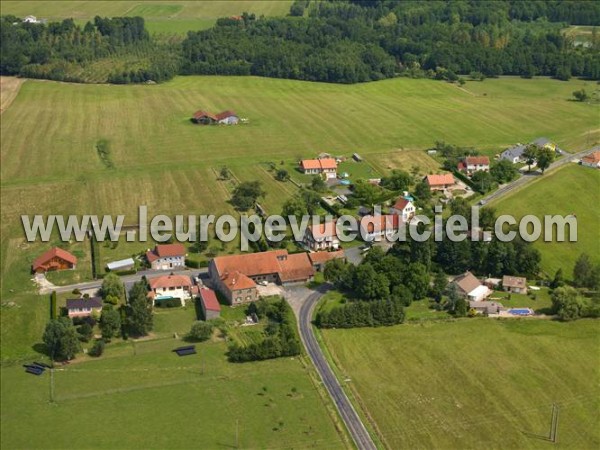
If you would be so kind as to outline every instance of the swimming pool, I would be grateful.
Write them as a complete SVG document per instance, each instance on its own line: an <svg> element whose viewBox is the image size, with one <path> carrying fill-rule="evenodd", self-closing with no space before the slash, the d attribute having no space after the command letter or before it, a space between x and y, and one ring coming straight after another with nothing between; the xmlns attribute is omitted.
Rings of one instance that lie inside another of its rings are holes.
<svg viewBox="0 0 600 450"><path fill-rule="evenodd" d="M518 308L516 309L510 309L508 312L513 315L518 315L522 316L531 315L533 314L533 311L531 309L527 308Z"/></svg>

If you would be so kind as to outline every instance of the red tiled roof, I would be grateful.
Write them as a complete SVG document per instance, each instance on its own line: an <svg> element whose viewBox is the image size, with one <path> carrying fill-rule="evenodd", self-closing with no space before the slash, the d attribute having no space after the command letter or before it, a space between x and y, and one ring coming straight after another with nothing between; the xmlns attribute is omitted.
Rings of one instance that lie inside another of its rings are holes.
<svg viewBox="0 0 600 450"><path fill-rule="evenodd" d="M314 238L325 238L337 236L336 221L325 222L309 226L309 230Z"/></svg>
<svg viewBox="0 0 600 450"><path fill-rule="evenodd" d="M183 275L167 275L151 278L148 281L150 286L152 290L159 288L182 287L188 287L193 286L191 282L190 277Z"/></svg>
<svg viewBox="0 0 600 450"><path fill-rule="evenodd" d="M217 311L221 311L220 305L218 301L214 291L208 288L201 288L200 291L200 296L204 305L206 310Z"/></svg>
<svg viewBox="0 0 600 450"><path fill-rule="evenodd" d="M472 156L464 158L467 165L489 165L489 158L486 156Z"/></svg>
<svg viewBox="0 0 600 450"><path fill-rule="evenodd" d="M215 116L214 116L217 121L219 121L232 116L237 116L237 115L234 111L228 110L216 114Z"/></svg>
<svg viewBox="0 0 600 450"><path fill-rule="evenodd" d="M56 257L61 259L71 264L75 265L77 262L77 258L73 255L67 251L57 247L55 247L45 252L34 261L32 265L34 271L41 267L46 263L52 259Z"/></svg>
<svg viewBox="0 0 600 450"><path fill-rule="evenodd" d="M256 283L250 278L239 271L236 271L229 272L225 272L220 278L230 291L242 289L250 289L256 287Z"/></svg>
<svg viewBox="0 0 600 450"><path fill-rule="evenodd" d="M384 230L397 230L399 226L400 220L400 216L395 214L391 215L364 216L361 220L361 228L364 228L365 224L368 233L372 233L377 232Z"/></svg>
<svg viewBox="0 0 600 450"><path fill-rule="evenodd" d="M200 118L206 117L216 121L218 120L216 116L210 113L205 111L199 110L194 113L193 118L197 120L202 119Z"/></svg>
<svg viewBox="0 0 600 450"><path fill-rule="evenodd" d="M279 274L280 280L283 282L298 281L303 281L308 279L314 275L314 270L310 261L307 253L297 253L288 255L286 259L279 262L282 270Z"/></svg>
<svg viewBox="0 0 600 450"><path fill-rule="evenodd" d="M185 248L182 244L157 244L154 250L149 251L145 254L149 262L153 262L159 258L185 256L186 253Z"/></svg>
<svg viewBox="0 0 600 450"><path fill-rule="evenodd" d="M454 178L452 174L443 174L439 175L427 175L426 180L427 184L432 187L438 186L451 185L455 183Z"/></svg>
<svg viewBox="0 0 600 450"><path fill-rule="evenodd" d="M589 155L584 156L582 159L583 162L590 163L596 163L600 162L600 151L596 151Z"/></svg>
<svg viewBox="0 0 600 450"><path fill-rule="evenodd" d="M310 253L308 255L312 263L315 264L323 263L331 260L341 258L345 258L345 254L343 250L340 250L331 252L326 251L322 251Z"/></svg>
<svg viewBox="0 0 600 450"><path fill-rule="evenodd" d="M277 274L282 281L287 281L295 279L297 271L304 271L308 275L304 278L308 278L313 275L313 270L307 255L304 253L293 255L289 255L287 250L274 250L265 252L238 255L224 256L214 258L213 262L220 276L229 278L236 273L249 277L273 274Z"/></svg>
<svg viewBox="0 0 600 450"><path fill-rule="evenodd" d="M323 158L321 159L310 159L302 160L300 164L303 169L306 170L319 169L323 170L328 169L337 169L337 163L335 159L331 158Z"/></svg>
<svg viewBox="0 0 600 450"><path fill-rule="evenodd" d="M392 208L399 210L403 210L410 202L410 201L402 197L399 197Z"/></svg>

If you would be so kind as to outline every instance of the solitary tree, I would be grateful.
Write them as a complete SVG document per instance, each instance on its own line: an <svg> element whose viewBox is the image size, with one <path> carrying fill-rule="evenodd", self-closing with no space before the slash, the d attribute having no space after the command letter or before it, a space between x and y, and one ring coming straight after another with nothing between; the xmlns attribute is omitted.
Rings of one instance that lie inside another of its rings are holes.
<svg viewBox="0 0 600 450"><path fill-rule="evenodd" d="M110 301L110 303L114 302L114 299L121 300L124 296L124 286L119 276L113 273L110 273L105 276L101 288L101 294L104 300Z"/></svg>
<svg viewBox="0 0 600 450"><path fill-rule="evenodd" d="M583 88L580 90L574 91L573 94L574 99L579 102L584 102L588 99L588 95L585 89Z"/></svg>
<svg viewBox="0 0 600 450"><path fill-rule="evenodd" d="M327 190L327 185L326 183L321 176L317 175L313 176L313 177L311 181L311 189L317 192L323 192Z"/></svg>
<svg viewBox="0 0 600 450"><path fill-rule="evenodd" d="M523 152L522 156L525 161L528 165L528 171L531 171L531 165L536 161L538 154L539 149L535 144L531 144L527 146Z"/></svg>
<svg viewBox="0 0 600 450"><path fill-rule="evenodd" d="M220 178L223 180L229 180L231 177L231 173L227 166L223 166L220 170Z"/></svg>
<svg viewBox="0 0 600 450"><path fill-rule="evenodd" d="M290 177L290 176L287 170L283 169L279 169L276 174L276 176L275 176L278 181L287 181Z"/></svg>
<svg viewBox="0 0 600 450"><path fill-rule="evenodd" d="M43 337L43 341L50 357L54 360L68 360L73 359L76 354L81 348L76 330L70 318L65 317L58 317L60 318L50 320L46 326Z"/></svg>
<svg viewBox="0 0 600 450"><path fill-rule="evenodd" d="M153 324L152 308L147 296L147 286L142 282L136 282L130 291L129 300L129 304L127 308L127 326L129 334L136 336L145 336L152 330Z"/></svg>
<svg viewBox="0 0 600 450"><path fill-rule="evenodd" d="M112 309L104 309L102 312L99 323L100 330L101 330L103 339L108 342L110 342L111 338L118 336L121 330L121 316L118 310Z"/></svg>
<svg viewBox="0 0 600 450"><path fill-rule="evenodd" d="M577 294L577 290L568 286L560 287L554 290L551 296L553 312L558 315L560 319L565 321L574 320L580 317L583 305Z"/></svg>
<svg viewBox="0 0 600 450"><path fill-rule="evenodd" d="M212 334L214 327L212 323L203 321L197 321L192 324L192 326L186 338L191 341L200 342L208 340Z"/></svg>
<svg viewBox="0 0 600 450"><path fill-rule="evenodd" d="M555 157L555 153L552 149L544 148L538 152L537 165L541 170L543 174L547 168L551 165Z"/></svg>

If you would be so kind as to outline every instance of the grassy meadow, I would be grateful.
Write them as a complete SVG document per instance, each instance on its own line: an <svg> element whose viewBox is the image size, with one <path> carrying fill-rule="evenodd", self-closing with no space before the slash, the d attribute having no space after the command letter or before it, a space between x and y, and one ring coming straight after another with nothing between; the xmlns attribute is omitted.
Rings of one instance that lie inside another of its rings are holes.
<svg viewBox="0 0 600 450"><path fill-rule="evenodd" d="M373 329L323 330L321 334L341 380L346 380L346 388L364 415L374 422L380 438L388 448L545 448L552 445L547 441L552 403L560 405L559 448L597 448L600 443L600 434L597 428L600 392L596 381L599 375L600 355L598 344L599 322L585 319L574 323L560 323L547 320L497 319L477 318L446 322L428 322Z"/></svg>
<svg viewBox="0 0 600 450"><path fill-rule="evenodd" d="M543 242L543 237L535 244L542 254L542 269L551 277L561 266L566 277L571 278L574 265L580 253L586 252L598 263L600 263L600 210L596 205L600 204L600 171L573 163L558 170L547 174L523 188L512 193L491 205L497 209L498 214L511 214L518 220L525 215L531 214L541 219L546 215L567 215L572 214L576 215L578 227L577 242Z"/></svg>
<svg viewBox="0 0 600 450"><path fill-rule="evenodd" d="M51 21L72 18L81 23L91 20L97 15L104 17L127 16L140 16L145 19L147 28L150 32L159 33L184 35L188 31L210 28L218 18L234 15L240 15L244 12L254 13L258 16L262 15L271 16L282 16L287 14L291 5L291 1L284 0L264 1L248 0L188 1L177 1L165 0L164 2L148 1L38 1L32 2L10 1L1 1L2 15L12 14L21 17L31 15Z"/></svg>

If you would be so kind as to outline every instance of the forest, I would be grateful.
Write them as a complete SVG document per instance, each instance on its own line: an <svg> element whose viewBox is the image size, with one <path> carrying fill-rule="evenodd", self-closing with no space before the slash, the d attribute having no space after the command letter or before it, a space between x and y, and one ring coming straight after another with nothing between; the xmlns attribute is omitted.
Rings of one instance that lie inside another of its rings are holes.
<svg viewBox="0 0 600 450"><path fill-rule="evenodd" d="M584 1L391 1L320 1L296 0L287 17L267 18L245 13L240 17L219 19L213 28L189 33L183 41L150 36L141 17L97 18L81 27L71 19L49 23L26 23L13 16L3 16L0 20L1 53L0 70L1 74L84 82L77 69L104 58L112 58L117 61L104 81L115 83L161 82L180 74L249 75L338 83L357 83L400 76L425 77L454 81L467 75L477 79L507 75L516 75L527 78L539 75L565 80L571 77L600 79L600 40L593 31L590 45L578 45L562 31L569 25L600 25L600 2Z"/></svg>

